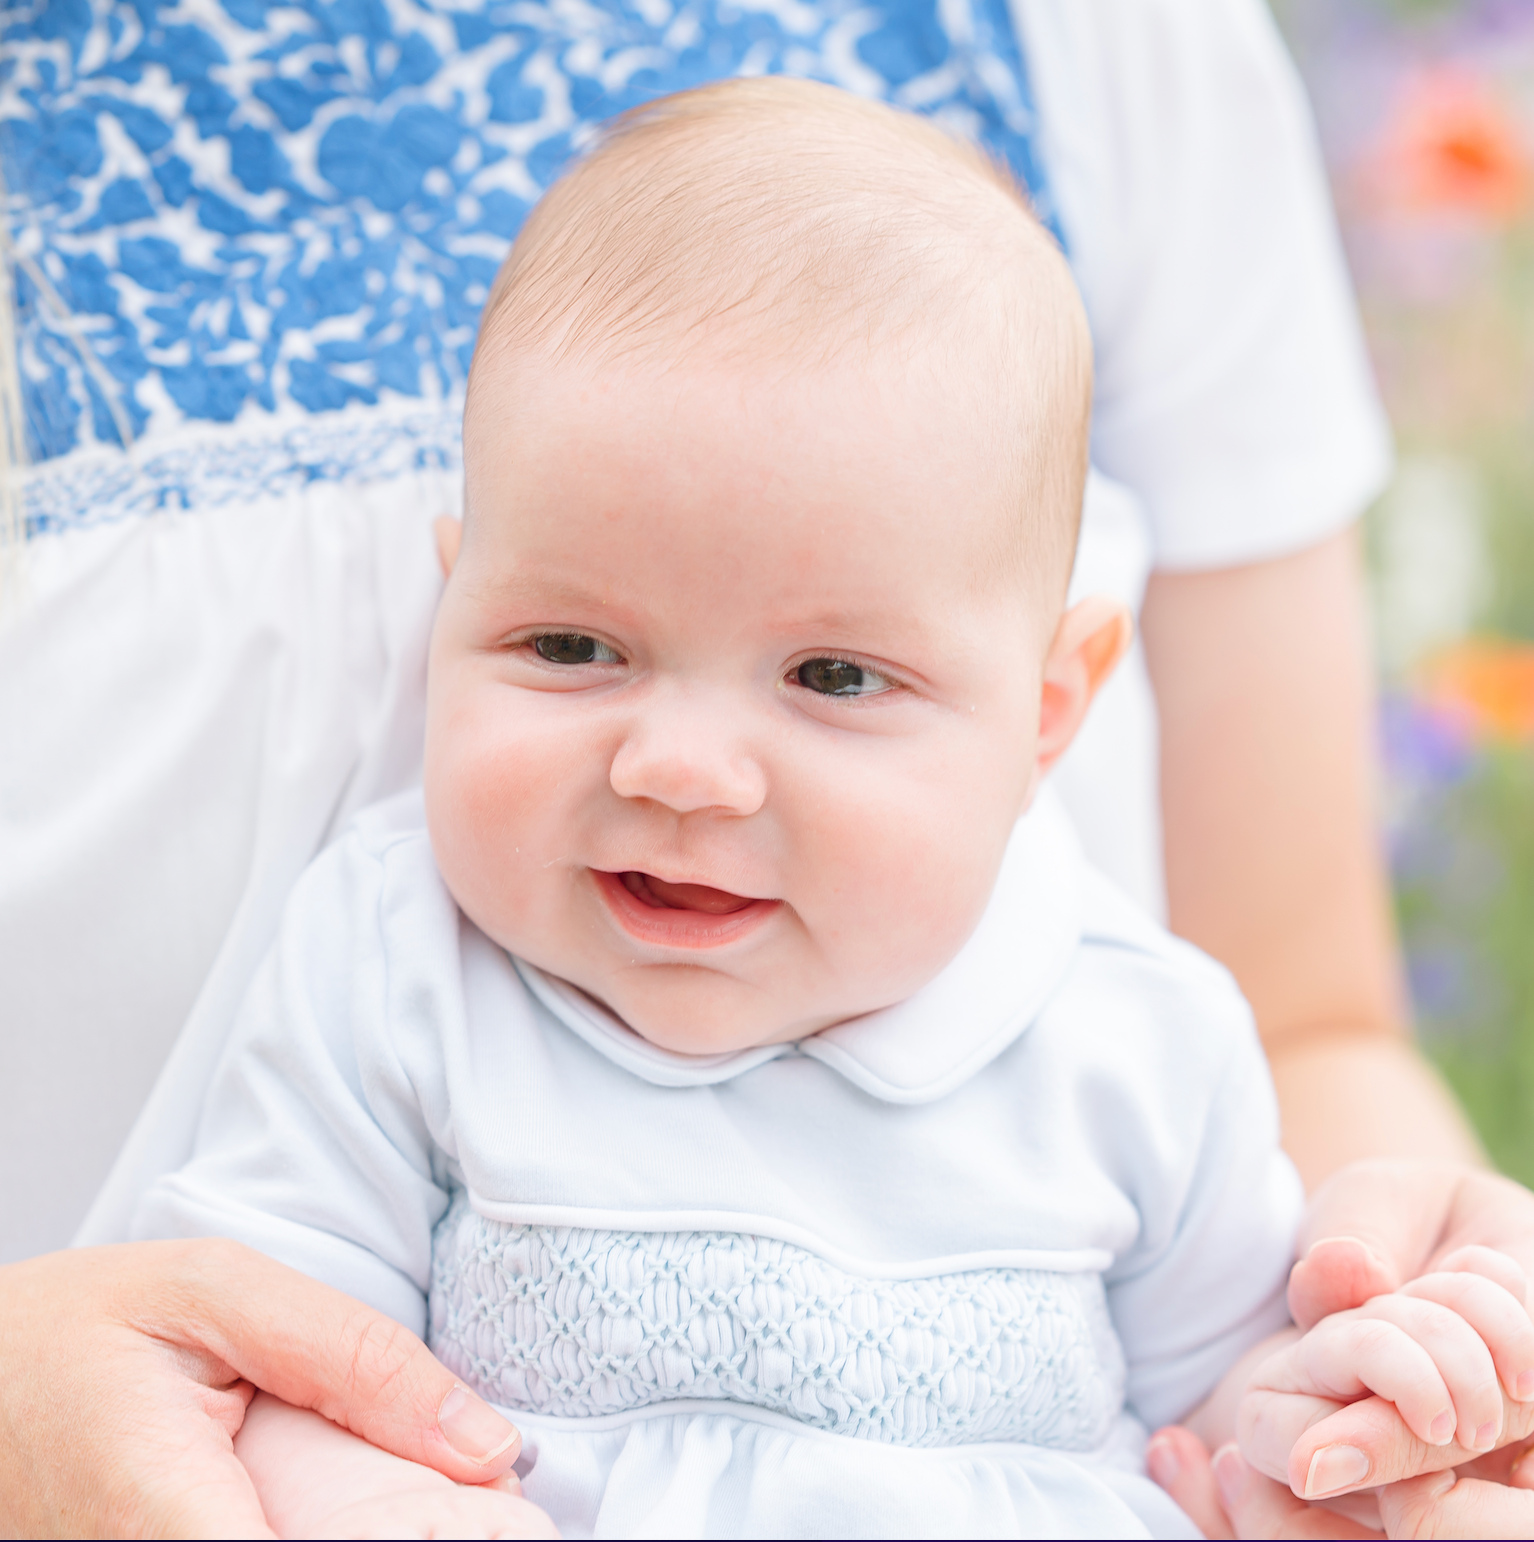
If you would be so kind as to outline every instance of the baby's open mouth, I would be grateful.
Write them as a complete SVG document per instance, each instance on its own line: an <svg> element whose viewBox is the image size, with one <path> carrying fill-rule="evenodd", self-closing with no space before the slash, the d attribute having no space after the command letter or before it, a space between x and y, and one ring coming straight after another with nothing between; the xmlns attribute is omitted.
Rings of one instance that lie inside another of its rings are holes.
<svg viewBox="0 0 1534 1542"><path fill-rule="evenodd" d="M754 903L752 898L703 885L688 883L671 883L643 872L629 871L618 875L625 888L643 903L655 908L692 911L712 915L725 915L744 909Z"/></svg>
<svg viewBox="0 0 1534 1542"><path fill-rule="evenodd" d="M780 910L782 901L745 896L703 884L668 881L638 870L606 871L591 869L592 876L610 914L630 940L666 949L709 949L743 941Z"/></svg>

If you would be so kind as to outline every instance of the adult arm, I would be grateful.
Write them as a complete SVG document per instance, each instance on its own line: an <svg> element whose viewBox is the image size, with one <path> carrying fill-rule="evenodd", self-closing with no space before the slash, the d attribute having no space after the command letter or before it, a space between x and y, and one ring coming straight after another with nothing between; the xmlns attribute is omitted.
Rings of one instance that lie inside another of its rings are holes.
<svg viewBox="0 0 1534 1542"><path fill-rule="evenodd" d="M1480 1172L1484 1161L1457 1107L1410 1041L1378 839L1372 772L1372 694L1356 539L1346 528L1385 482L1389 439L1369 374L1304 94L1261 0L1210 3L1014 0L1026 34L1053 186L1098 345L1094 462L1142 500L1158 568L1143 605L1144 644L1160 711L1165 851L1172 925L1230 965L1252 1001L1278 1086L1286 1143L1310 1186L1342 1167L1321 1234L1362 1235L1382 1252L1381 1269L1407 1279L1422 1266L1396 1232L1404 1215L1438 1238L1452 1231L1489 1246L1529 1220L1534 1198L1515 1186L1468 1189L1451 1215L1442 1186L1402 1202L1346 1163L1350 1157L1438 1157L1458 1179ZM1172 1490L1197 1515L1192 1494Z"/></svg>
<svg viewBox="0 0 1534 1542"><path fill-rule="evenodd" d="M1349 290L1313 125L1300 83L1262 0L1017 2L1039 100L1046 160L1097 345L1093 462L1141 501L1156 565L1142 608L1143 639L1160 715L1165 856L1172 926L1230 966L1253 1003L1279 1089L1288 1147L1311 1186L1351 1156L1396 1154L1480 1160L1462 1119L1408 1039L1374 806L1372 683L1353 521L1389 475L1389 441Z"/></svg>
<svg viewBox="0 0 1534 1542"><path fill-rule="evenodd" d="M382 1448L463 1482L481 1483L506 1472L519 1455L520 1437L511 1425L458 1383L415 1336L374 1310L233 1242L201 1241L138 1243L52 1254L0 1269L0 1534L15 1536L271 1536L249 1480L233 1453L233 1440L257 1385L298 1407L309 1408Z"/></svg>
<svg viewBox="0 0 1534 1542"><path fill-rule="evenodd" d="M1285 1144L1315 1198L1299 1251L1326 1237L1357 1236L1369 1254L1355 1279L1340 1288L1297 1276L1291 1298L1302 1321L1349 1306L1417 1275L1458 1246L1481 1244L1509 1253L1534 1280L1534 1195L1484 1170L1484 1158L1455 1101L1411 1041L1378 831L1372 685L1357 537L1349 530L1293 555L1243 567L1153 576L1143 614L1145 645L1162 721L1162 785L1170 923L1230 967L1253 1006L1278 1088ZM1207 1451L1184 1430L1153 1443L1151 1470L1210 1535L1230 1534L1217 1503L1222 1494L1237 1535L1333 1535L1337 1516L1313 1511L1228 1451L1212 1469ZM1534 1494L1507 1490L1508 1473L1479 1465L1456 1486L1425 1477L1389 1490L1383 1518L1392 1534L1474 1535L1506 1523L1512 1535L1534 1532ZM1422 1456L1398 1421L1361 1415L1358 1439L1375 1483L1415 1472ZM1509 1409L1505 1465L1524 1448L1530 1430L1526 1409Z"/></svg>
<svg viewBox="0 0 1534 1542"><path fill-rule="evenodd" d="M1253 1007L1277 1086L1286 1147L1310 1189L1353 1158L1398 1156L1479 1165L1485 1160L1456 1103L1410 1039L1381 845L1375 784L1373 688L1357 537L1351 529L1293 555L1240 567L1152 576L1142 615L1144 644L1160 713L1162 797L1171 928L1228 965Z"/></svg>

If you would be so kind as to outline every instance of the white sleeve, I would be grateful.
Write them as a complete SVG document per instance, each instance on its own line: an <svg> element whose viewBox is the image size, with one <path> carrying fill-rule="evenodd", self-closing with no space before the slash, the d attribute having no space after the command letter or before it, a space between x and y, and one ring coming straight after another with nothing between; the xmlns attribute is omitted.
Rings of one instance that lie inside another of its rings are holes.
<svg viewBox="0 0 1534 1542"><path fill-rule="evenodd" d="M1228 991L1233 1013L1226 1016L1228 1057L1199 1118L1190 1107L1183 1111L1184 1128L1164 1131L1159 1151L1146 1165L1160 1176L1141 1191L1142 1234L1139 1243L1107 1276L1109 1308L1127 1355L1127 1403L1151 1429L1185 1417L1210 1393L1233 1363L1251 1346L1290 1322L1285 1290L1305 1198L1297 1172L1280 1148L1277 1102L1251 1015L1232 983Z"/></svg>
<svg viewBox="0 0 1534 1542"><path fill-rule="evenodd" d="M425 1328L432 1228L448 1205L443 1155L428 1124L426 1106L445 1104L445 1090L431 1081L439 1057L427 1043L397 1048L390 1038L390 984L379 919L387 906L383 862L350 835L308 869L291 896L276 944L255 977L204 1107L191 1161L149 1188L135 1216L134 1237L232 1237L368 1303L421 1335ZM456 964L456 918L447 902L424 925L442 928L439 943Z"/></svg>
<svg viewBox="0 0 1534 1542"><path fill-rule="evenodd" d="M1201 569L1261 560L1313 544L1355 519L1389 474L1390 441L1363 347L1310 114L1302 89L1263 0L1012 0L1039 109L1041 155L1092 325L1097 369L1093 452L1096 465L1140 495L1148 515L1159 569Z"/></svg>

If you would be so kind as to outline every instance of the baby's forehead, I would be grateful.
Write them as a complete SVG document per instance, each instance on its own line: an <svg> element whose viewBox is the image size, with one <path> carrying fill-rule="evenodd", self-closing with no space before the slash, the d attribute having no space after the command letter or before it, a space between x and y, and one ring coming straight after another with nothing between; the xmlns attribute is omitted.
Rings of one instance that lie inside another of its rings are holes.
<svg viewBox="0 0 1534 1542"><path fill-rule="evenodd" d="M594 150L553 186L531 214L493 288L482 325L481 352L550 341L562 348L632 354L683 347L774 344L789 357L916 329L1005 327L1008 313L1059 301L1058 255L1012 176L977 147L954 139L927 121L808 81L730 81L660 101L619 119Z"/></svg>
<svg viewBox="0 0 1534 1542"><path fill-rule="evenodd" d="M870 618L922 615L930 619L1002 592L1031 614L1040 591L1030 580L1042 565L1062 593L1067 559L1041 546L1033 520L1023 520L1017 468L991 452L1002 425L975 409L968 383L954 378L947 352L936 344L893 367L887 352L800 371L743 361L527 357L489 378L465 437L470 529L493 527L482 549L501 574L537 585L549 605L577 592L685 613L698 591L727 587L733 599L710 625L753 627L823 620L844 623L843 646L871 633Z"/></svg>
<svg viewBox="0 0 1534 1542"><path fill-rule="evenodd" d="M1090 385L1090 349L1080 302L1060 254L1005 170L924 120L819 85L780 80L730 82L666 99L621 120L597 148L551 189L527 221L487 303L470 386L464 444L471 465L484 430L538 391L539 371L583 365L596 376L637 370L662 390L667 376L702 364L762 384L836 371L876 382L872 411L940 378L932 409L979 429L986 472L1013 483L1013 521L998 540L1056 552L1051 564L1068 568L1080 506Z"/></svg>

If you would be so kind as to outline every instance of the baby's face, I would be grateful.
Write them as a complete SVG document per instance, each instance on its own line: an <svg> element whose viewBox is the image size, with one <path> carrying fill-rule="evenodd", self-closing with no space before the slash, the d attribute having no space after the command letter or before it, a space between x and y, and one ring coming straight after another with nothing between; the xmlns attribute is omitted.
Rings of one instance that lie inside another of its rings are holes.
<svg viewBox="0 0 1534 1542"><path fill-rule="evenodd" d="M425 794L433 846L447 884L469 918L511 952L587 991L658 1046L703 1054L792 1039L910 996L953 958L984 910L1008 836L1035 782L1045 631L1021 563L1006 559L1017 485L996 467L996 426L957 381L921 364L769 379L705 367L679 370L523 363L479 382L466 427L468 526L440 611L431 657Z"/></svg>

